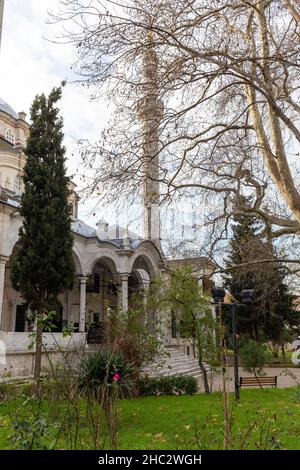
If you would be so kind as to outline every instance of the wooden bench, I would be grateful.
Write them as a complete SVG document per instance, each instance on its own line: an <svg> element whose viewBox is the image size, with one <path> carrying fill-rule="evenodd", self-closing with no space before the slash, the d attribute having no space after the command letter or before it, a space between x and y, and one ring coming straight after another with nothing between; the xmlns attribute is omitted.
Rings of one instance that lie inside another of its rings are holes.
<svg viewBox="0 0 300 470"><path fill-rule="evenodd" d="M241 387L262 386L260 387L266 386L277 387L277 376L262 376L257 378L255 377L240 377L240 387Z"/></svg>

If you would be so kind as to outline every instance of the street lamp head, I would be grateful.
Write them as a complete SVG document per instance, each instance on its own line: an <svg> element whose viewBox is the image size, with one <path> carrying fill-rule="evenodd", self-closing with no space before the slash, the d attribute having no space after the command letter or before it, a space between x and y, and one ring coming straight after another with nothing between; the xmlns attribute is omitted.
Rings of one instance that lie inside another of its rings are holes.
<svg viewBox="0 0 300 470"><path fill-rule="evenodd" d="M224 302L224 299L226 294L225 289L224 289L220 287L213 287L211 290L211 295L213 299L213 301L217 303L222 302Z"/></svg>
<svg viewBox="0 0 300 470"><path fill-rule="evenodd" d="M255 290L253 289L246 289L241 292L241 301L243 304L247 304L249 305L254 303L255 301Z"/></svg>

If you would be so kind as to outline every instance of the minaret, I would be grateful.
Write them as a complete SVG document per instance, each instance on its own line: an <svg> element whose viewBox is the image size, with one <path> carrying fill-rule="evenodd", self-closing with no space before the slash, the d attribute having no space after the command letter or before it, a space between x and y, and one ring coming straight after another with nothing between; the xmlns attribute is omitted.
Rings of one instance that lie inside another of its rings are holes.
<svg viewBox="0 0 300 470"><path fill-rule="evenodd" d="M0 48L1 50L1 45L2 29L3 20L4 8L4 0L0 0Z"/></svg>
<svg viewBox="0 0 300 470"><path fill-rule="evenodd" d="M159 208L160 196L159 179L160 175L159 154L160 149L159 142L159 129L164 111L164 107L162 102L159 98L158 83L158 57L154 49L154 45L151 33L148 33L149 45L143 56L143 64L144 78L143 93L144 95L139 107L139 117L142 130L142 165L143 171L142 194L143 216L143 238L154 240L160 248L160 206Z"/></svg>

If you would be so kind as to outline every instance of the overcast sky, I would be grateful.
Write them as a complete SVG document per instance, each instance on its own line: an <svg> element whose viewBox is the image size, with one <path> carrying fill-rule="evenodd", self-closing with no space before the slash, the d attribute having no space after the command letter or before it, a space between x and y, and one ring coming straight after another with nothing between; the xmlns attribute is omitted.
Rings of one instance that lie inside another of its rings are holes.
<svg viewBox="0 0 300 470"><path fill-rule="evenodd" d="M29 113L30 106L36 94L43 92L47 93L55 86L59 85L62 80L73 80L74 76L70 68L75 58L75 51L71 45L62 45L54 44L44 38L55 38L59 33L59 26L46 24L47 11L58 11L59 0L5 0L4 20L0 58L0 96L18 112L23 111ZM73 140L85 138L95 139L107 121L108 117L107 104L102 102L90 102L88 91L81 86L69 84L64 90L64 95L60 105L62 110L65 126L64 128L68 159L68 174L75 174L80 160ZM81 205L80 216L93 226L98 216L103 215L109 218L110 211L103 211L94 217L92 215L94 204ZM75 156L70 155L75 152Z"/></svg>
<svg viewBox="0 0 300 470"><path fill-rule="evenodd" d="M47 24L48 12L58 12L60 0L5 0L3 29L0 58L0 97L13 107L17 112L24 111L28 113L35 95L43 92L47 94L54 86L58 86L62 80L72 81L76 78L71 70L71 66L76 58L76 52L72 45L55 44L49 40L59 37L62 26ZM68 174L76 176L72 179L80 186L80 175L82 168L77 171L80 163L79 150L75 143L76 140L83 139L95 140L109 119L108 106L106 102L90 102L89 92L80 85L69 84L64 90L60 105L64 119L65 144L67 148L68 164ZM80 205L79 217L93 227L100 218L106 219L110 224L119 223L138 233L141 231L141 209L139 204L130 207L125 199L122 203L123 209L119 214L110 206L105 208L102 204L95 209L96 199Z"/></svg>

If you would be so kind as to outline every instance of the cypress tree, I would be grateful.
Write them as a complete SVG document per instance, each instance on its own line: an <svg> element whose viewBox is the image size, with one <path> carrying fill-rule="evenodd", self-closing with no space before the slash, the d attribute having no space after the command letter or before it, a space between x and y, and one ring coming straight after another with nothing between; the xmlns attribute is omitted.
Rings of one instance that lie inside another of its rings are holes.
<svg viewBox="0 0 300 470"><path fill-rule="evenodd" d="M20 292L37 326L36 337L36 347L34 377L35 381L35 390L39 391L41 367L43 318L56 301L58 294L71 287L74 279L74 265L72 257L73 238L71 231L71 222L68 198L69 193L68 186L69 179L66 175L65 158L65 149L63 145L63 121L56 106L62 95L62 87L52 89L48 97L43 94L35 97L31 109L31 128L25 151L27 159L24 170L23 180L25 189L21 199L20 213L23 218L23 225L20 230L19 235L20 248L14 258L11 275L12 283L15 289Z"/></svg>

